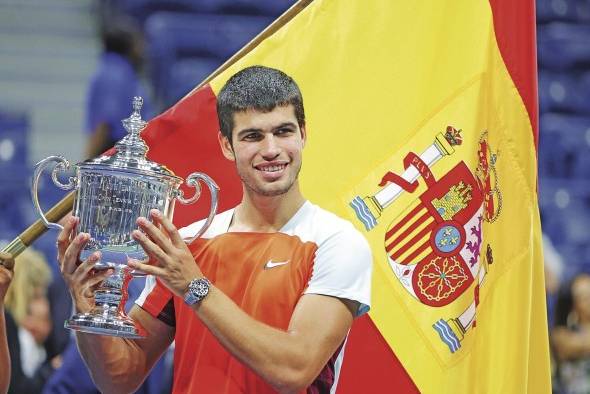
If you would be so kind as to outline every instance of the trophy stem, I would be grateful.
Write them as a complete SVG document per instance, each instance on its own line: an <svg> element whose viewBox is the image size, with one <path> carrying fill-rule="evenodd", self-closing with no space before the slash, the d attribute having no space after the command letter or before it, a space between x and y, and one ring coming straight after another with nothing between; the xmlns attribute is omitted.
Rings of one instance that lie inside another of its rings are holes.
<svg viewBox="0 0 590 394"><path fill-rule="evenodd" d="M145 330L126 315L124 308L128 297L128 285L133 276L129 267L119 264L114 264L110 268L114 269L113 274L103 281L100 286L95 292L95 306L90 312L86 313L76 314L66 321L64 327L70 329L88 333L137 339L146 337Z"/></svg>

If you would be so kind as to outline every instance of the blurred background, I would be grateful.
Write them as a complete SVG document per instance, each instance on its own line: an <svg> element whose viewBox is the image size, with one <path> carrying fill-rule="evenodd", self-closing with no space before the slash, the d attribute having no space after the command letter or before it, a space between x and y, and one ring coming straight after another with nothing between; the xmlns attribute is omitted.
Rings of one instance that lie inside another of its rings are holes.
<svg viewBox="0 0 590 394"><path fill-rule="evenodd" d="M144 119L160 113L182 97L296 1L289 0L0 0L0 185L0 246L11 240L36 219L29 197L31 171L34 163L50 155L60 154L74 163L101 152L124 135L119 121L129 115L131 97L140 94L146 98ZM572 281L590 273L590 69L590 0L537 0L538 77L540 116L539 161L539 201L544 232L545 260L550 327L561 327L575 333L580 331L585 318L572 292ZM60 325L70 312L69 300L53 263L53 279L47 291L54 327L47 341L52 342L46 356L61 355L71 342ZM590 392L590 333L587 338L587 351L577 358L563 351L562 340L554 341L556 392L568 392L566 371L573 362L579 364L587 385L581 392ZM41 185L40 198L46 208L60 199L64 194L51 184L48 175ZM55 234L47 234L34 246L52 263L55 259Z"/></svg>

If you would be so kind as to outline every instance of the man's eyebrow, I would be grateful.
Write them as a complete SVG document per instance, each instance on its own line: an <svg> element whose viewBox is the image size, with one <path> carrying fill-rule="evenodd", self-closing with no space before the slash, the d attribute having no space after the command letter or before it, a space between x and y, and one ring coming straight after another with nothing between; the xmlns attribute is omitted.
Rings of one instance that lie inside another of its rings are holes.
<svg viewBox="0 0 590 394"><path fill-rule="evenodd" d="M288 127L292 128L296 128L298 126L294 123L292 122L285 122L275 127L274 130L278 130L279 129Z"/></svg>

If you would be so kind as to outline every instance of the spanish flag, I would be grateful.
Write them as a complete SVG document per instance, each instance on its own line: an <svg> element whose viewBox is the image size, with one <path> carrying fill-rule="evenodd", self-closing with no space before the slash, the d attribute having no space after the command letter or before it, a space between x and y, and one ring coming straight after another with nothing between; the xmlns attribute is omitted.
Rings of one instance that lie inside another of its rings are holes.
<svg viewBox="0 0 590 394"><path fill-rule="evenodd" d="M196 89L149 124L143 135L150 146L149 158L165 164L181 176L200 170L212 176L221 186L220 209L227 209L241 200L241 186L232 164L222 158L217 143L216 95L230 75L247 66L259 64L284 70L298 82L306 105L308 138L300 180L305 197L351 221L368 238L374 253L373 307L369 316L356 321L350 337L339 387L339 393L378 393L393 392L480 393L549 392L551 387L539 216L537 202L537 122L534 2L501 0L478 1L306 0L297 4ZM206 215L208 204L203 200L199 209L177 206L176 221L179 227Z"/></svg>

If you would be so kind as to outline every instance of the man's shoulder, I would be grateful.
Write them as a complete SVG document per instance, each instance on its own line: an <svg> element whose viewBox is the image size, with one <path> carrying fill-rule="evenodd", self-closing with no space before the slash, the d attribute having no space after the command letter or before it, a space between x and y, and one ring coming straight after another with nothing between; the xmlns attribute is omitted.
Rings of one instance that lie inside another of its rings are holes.
<svg viewBox="0 0 590 394"><path fill-rule="evenodd" d="M319 246L330 240L345 242L348 240L355 240L359 241L364 240L363 236L354 226L351 222L323 208L308 201L286 226L282 230L282 232L298 236L303 242L314 242Z"/></svg>

